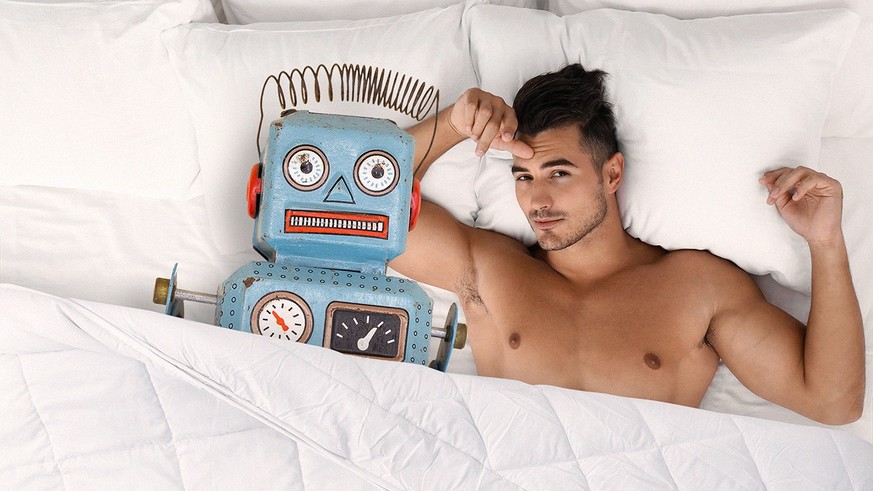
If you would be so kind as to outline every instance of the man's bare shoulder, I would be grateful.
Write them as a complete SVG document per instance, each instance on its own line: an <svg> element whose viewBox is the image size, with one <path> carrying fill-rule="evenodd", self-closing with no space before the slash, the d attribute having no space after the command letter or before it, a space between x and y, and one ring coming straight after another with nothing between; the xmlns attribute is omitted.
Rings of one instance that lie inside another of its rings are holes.
<svg viewBox="0 0 873 491"><path fill-rule="evenodd" d="M760 291L750 275L730 260L725 259L704 250L683 249L667 252L662 259L664 267L682 281L698 290L701 294L709 293L712 299L724 306L726 300L761 296Z"/></svg>
<svg viewBox="0 0 873 491"><path fill-rule="evenodd" d="M669 251L663 256L663 260L671 266L686 269L697 269L701 268L708 273L725 274L738 273L747 274L733 262L715 255L710 252L705 250L685 249Z"/></svg>
<svg viewBox="0 0 873 491"><path fill-rule="evenodd" d="M474 268L480 271L491 269L505 273L521 269L523 270L532 267L537 267L537 263L546 264L535 257L534 250L519 240L502 233L485 229L469 228L468 235L470 246L470 253L474 264Z"/></svg>
<svg viewBox="0 0 873 491"><path fill-rule="evenodd" d="M518 239L497 231L472 227L468 227L468 235L470 236L475 247L479 247L491 252L506 252L521 253L527 255L531 255L528 247Z"/></svg>

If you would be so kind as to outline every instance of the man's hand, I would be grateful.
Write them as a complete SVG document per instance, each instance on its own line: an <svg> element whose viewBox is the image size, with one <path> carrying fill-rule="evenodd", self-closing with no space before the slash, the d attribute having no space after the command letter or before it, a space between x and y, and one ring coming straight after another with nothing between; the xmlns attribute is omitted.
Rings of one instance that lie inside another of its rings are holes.
<svg viewBox="0 0 873 491"><path fill-rule="evenodd" d="M766 185L769 192L767 204L775 204L784 219L795 232L802 236L811 244L827 244L841 238L842 199L842 187L838 181L824 174L802 166L795 168L783 168L765 173L759 180L762 184Z"/></svg>
<svg viewBox="0 0 873 491"><path fill-rule="evenodd" d="M514 138L518 125L514 110L500 97L481 90L477 88L471 88L466 91L453 106L448 119L449 124L456 133L465 138L469 138L477 143L476 154L482 157L490 146L498 150L506 150L522 158L532 158L533 150L525 143Z"/></svg>

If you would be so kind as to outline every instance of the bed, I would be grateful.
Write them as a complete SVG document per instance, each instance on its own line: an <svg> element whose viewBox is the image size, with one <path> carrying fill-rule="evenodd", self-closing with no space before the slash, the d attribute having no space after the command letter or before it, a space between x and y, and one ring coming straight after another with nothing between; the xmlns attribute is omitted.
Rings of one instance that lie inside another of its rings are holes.
<svg viewBox="0 0 873 491"><path fill-rule="evenodd" d="M184 320L167 316L151 301L155 277L167 276L177 262L181 288L212 293L238 266L257 259L243 196L249 168L258 160L257 131L280 111L276 98L260 96L266 76L317 64L352 63L399 71L440 91L421 113L328 99L307 101L308 110L393 119L402 128L453 102L467 87L479 86L510 100L526 78L573 61L607 70L628 169L619 199L632 235L669 249L708 249L752 273L768 300L805 322L809 309L809 257L804 245L767 206L756 177L769 167L804 164L840 179L844 189L843 227L868 341L873 335L873 230L868 213L873 203L873 92L873 6L862 0L798 0L722 2L598 0L413 1L400 4L367 1L159 0L42 3L0 0L0 293L0 487L7 489L107 488L592 489L873 489L873 390L868 382L863 415L856 423L827 427L756 397L721 365L700 409L477 376L472 347L455 350L446 374L423 366L358 358L303 344L286 344L213 326L213 306L188 303ZM439 159L422 182L422 193L465 223L533 241L514 199L508 156L494 150L478 159L464 142ZM456 296L423 284L433 303L434 323L445 318ZM867 342L867 380L873 379L873 349Z"/></svg>

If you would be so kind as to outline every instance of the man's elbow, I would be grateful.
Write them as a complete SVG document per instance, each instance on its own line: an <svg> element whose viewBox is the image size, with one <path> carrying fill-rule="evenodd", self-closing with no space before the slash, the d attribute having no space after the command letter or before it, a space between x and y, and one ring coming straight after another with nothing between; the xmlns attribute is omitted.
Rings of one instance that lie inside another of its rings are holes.
<svg viewBox="0 0 873 491"><path fill-rule="evenodd" d="M846 425L858 421L861 417L863 413L863 404L855 404L850 407L833 409L825 413L819 418L813 418L818 422L829 425Z"/></svg>
<svg viewBox="0 0 873 491"><path fill-rule="evenodd" d="M865 389L863 382L859 387L837 399L833 399L827 402L821 401L815 413L807 416L818 422L829 425L846 425L857 421L862 417L864 409Z"/></svg>
<svg viewBox="0 0 873 491"><path fill-rule="evenodd" d="M855 395L846 406L846 407L843 413L843 422L836 424L849 424L858 421L863 415L865 399L865 384L863 381L856 391Z"/></svg>

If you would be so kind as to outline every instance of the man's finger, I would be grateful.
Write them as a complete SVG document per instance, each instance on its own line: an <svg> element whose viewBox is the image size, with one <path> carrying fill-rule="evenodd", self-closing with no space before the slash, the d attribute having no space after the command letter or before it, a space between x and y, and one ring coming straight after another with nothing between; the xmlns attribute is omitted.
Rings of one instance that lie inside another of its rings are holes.
<svg viewBox="0 0 873 491"><path fill-rule="evenodd" d="M460 128L461 130L466 132L468 136L472 134L473 126L478 108L478 101L472 101L468 99L465 103L464 108L464 119L463 128Z"/></svg>
<svg viewBox="0 0 873 491"><path fill-rule="evenodd" d="M766 172L759 178L759 182L765 183L772 183L782 175L787 172L789 172L793 169L787 167L784 167L770 171Z"/></svg>
<svg viewBox="0 0 873 491"><path fill-rule="evenodd" d="M778 196L788 193L788 191L795 187L798 182L808 174L808 169L798 167L788 172L784 173L775 181L774 186L770 193L770 197L774 199L778 198Z"/></svg>
<svg viewBox="0 0 873 491"><path fill-rule="evenodd" d="M534 154L534 150L526 143L520 140L514 139L506 143L506 149L510 151L514 155L520 158L524 159L528 159L532 158Z"/></svg>
<svg viewBox="0 0 873 491"><path fill-rule="evenodd" d="M840 196L842 191L839 182L829 176L813 171L805 178L795 185L795 191L792 197L796 201L801 199L814 191L817 196Z"/></svg>
<svg viewBox="0 0 873 491"><path fill-rule="evenodd" d="M501 138L506 142L510 142L514 139L516 131L518 127L518 122L514 110L508 110L504 115L501 126Z"/></svg>
<svg viewBox="0 0 873 491"><path fill-rule="evenodd" d="M474 119L471 132L472 133L471 137L476 141L481 141L486 125L491 121L494 110L490 102L482 100L479 104ZM491 143L489 139L487 143Z"/></svg>
<svg viewBox="0 0 873 491"><path fill-rule="evenodd" d="M500 128L498 122L492 118L485 127L478 142L476 150L476 154L480 156L484 155L493 142L497 139L499 140L499 132Z"/></svg>
<svg viewBox="0 0 873 491"><path fill-rule="evenodd" d="M792 200L797 201L801 199L812 189L816 186L816 179L807 177L798 182L794 186L794 191L792 195Z"/></svg>

